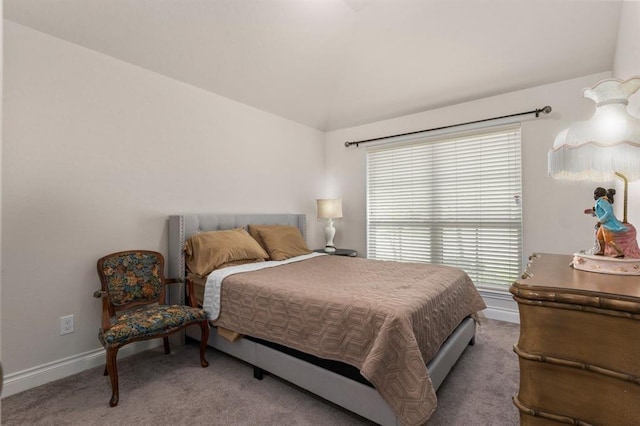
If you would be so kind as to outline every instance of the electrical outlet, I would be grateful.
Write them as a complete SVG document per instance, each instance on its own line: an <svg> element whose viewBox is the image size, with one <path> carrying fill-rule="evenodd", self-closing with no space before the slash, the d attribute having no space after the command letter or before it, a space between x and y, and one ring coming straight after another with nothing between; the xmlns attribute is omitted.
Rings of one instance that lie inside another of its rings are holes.
<svg viewBox="0 0 640 426"><path fill-rule="evenodd" d="M74 315L66 315L68 316L64 316L60 317L60 335L68 334L74 332Z"/></svg>

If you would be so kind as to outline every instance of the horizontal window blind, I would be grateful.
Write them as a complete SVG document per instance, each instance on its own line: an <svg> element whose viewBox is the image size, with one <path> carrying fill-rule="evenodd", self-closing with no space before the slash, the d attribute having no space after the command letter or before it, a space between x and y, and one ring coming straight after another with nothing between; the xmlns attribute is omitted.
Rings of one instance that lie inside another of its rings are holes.
<svg viewBox="0 0 640 426"><path fill-rule="evenodd" d="M377 259L446 264L464 269L479 287L508 287L521 271L522 247L521 174L521 149L519 124L443 138L418 140L400 145L383 145L367 149L367 177L368 257Z"/></svg>

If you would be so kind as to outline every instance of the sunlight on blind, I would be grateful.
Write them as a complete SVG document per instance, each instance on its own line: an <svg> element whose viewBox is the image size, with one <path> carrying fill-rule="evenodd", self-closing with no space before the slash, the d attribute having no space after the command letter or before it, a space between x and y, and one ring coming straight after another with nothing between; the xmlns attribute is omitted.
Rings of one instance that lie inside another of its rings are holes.
<svg viewBox="0 0 640 426"><path fill-rule="evenodd" d="M465 270L479 287L509 286L521 271L522 245L521 174L521 153L519 124L439 139L422 139L399 145L383 145L367 149L368 257L376 259L449 264Z"/></svg>

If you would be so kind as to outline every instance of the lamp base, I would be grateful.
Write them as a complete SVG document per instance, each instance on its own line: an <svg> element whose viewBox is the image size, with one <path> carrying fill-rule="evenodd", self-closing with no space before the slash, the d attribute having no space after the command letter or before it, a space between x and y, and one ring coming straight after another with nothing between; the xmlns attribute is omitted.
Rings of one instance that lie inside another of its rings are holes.
<svg viewBox="0 0 640 426"><path fill-rule="evenodd" d="M324 251L328 253L332 253L336 251L334 244L335 229L333 225L333 221L330 217L324 230L325 234L326 243Z"/></svg>
<svg viewBox="0 0 640 426"><path fill-rule="evenodd" d="M625 258L621 259L607 256L594 255L583 253L574 253L571 265L574 269L579 270L598 273L616 275L640 275L640 259Z"/></svg>

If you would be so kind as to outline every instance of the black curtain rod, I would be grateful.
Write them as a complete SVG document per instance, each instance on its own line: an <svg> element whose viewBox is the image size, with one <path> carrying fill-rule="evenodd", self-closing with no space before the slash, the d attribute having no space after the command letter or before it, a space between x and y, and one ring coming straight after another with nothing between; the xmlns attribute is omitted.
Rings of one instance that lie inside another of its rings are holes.
<svg viewBox="0 0 640 426"><path fill-rule="evenodd" d="M549 114L553 109L549 106L544 106L546 107L525 112L518 113L473 121L439 127L423 130L416 131L393 135L380 137L357 141L349 141L345 142L345 148L355 144L357 148L362 143L366 143L381 140L398 137L439 130L461 126L466 125L479 123L512 117L531 114L535 114L537 119L541 113Z"/></svg>

